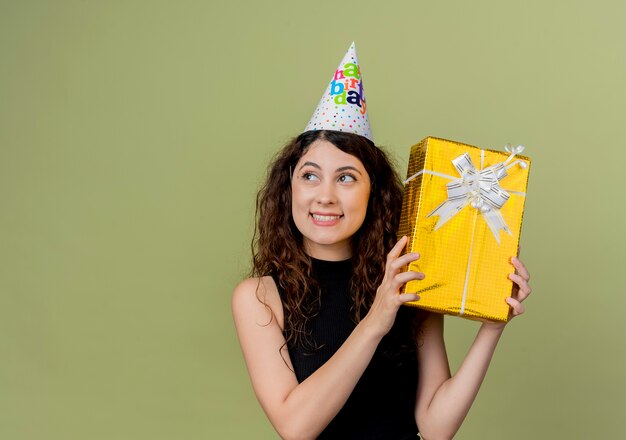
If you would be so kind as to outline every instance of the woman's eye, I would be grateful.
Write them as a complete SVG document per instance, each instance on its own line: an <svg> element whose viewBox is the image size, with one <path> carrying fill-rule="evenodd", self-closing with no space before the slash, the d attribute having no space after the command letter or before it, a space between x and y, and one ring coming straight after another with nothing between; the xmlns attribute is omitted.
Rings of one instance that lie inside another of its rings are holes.
<svg viewBox="0 0 626 440"><path fill-rule="evenodd" d="M344 174L339 177L339 181L343 183L354 182L356 181L356 179L353 175L349 174Z"/></svg>
<svg viewBox="0 0 626 440"><path fill-rule="evenodd" d="M319 180L317 176L315 174L308 172L306 172L302 174L302 178L307 181L315 181Z"/></svg>

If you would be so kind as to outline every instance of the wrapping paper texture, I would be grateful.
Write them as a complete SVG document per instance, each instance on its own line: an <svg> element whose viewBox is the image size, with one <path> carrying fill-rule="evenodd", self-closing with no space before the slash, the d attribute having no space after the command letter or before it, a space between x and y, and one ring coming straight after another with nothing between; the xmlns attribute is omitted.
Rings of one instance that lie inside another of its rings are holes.
<svg viewBox="0 0 626 440"><path fill-rule="evenodd" d="M526 162L526 169L516 165L508 169L508 175L499 182L500 187L509 192L510 197L500 211L512 234L500 230L498 243L479 210L467 205L439 229L435 230L439 216L426 217L448 198L446 186L452 179L429 173L433 172L456 178L461 177L451 161L464 153L469 154L475 166L479 170L506 160L510 153L484 149L484 156L477 147L432 137L428 137L411 148L407 179L424 169L422 174L412 179L406 184L398 236L407 235L410 240L404 252L418 252L421 256L419 260L410 264L409 269L425 273L425 280L407 282L402 291L420 294L421 300L407 304L435 312L461 316L472 319L485 319L507 322L509 307L505 300L511 294L513 283L507 276L515 270L510 261L511 256L517 255L525 200L525 194L530 164L529 157L517 155L515 159Z"/></svg>

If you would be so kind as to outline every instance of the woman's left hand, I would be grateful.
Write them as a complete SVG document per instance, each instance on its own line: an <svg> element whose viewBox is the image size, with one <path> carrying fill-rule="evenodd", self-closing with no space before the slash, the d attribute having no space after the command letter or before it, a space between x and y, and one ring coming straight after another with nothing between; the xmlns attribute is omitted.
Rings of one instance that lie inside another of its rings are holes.
<svg viewBox="0 0 626 440"><path fill-rule="evenodd" d="M512 257L511 262L516 269L515 273L509 275L509 279L513 281L512 297L505 298L510 307L509 316L509 321L514 317L522 314L525 312L525 308L522 302L531 294L532 290L529 284L530 275L524 264L516 257Z"/></svg>
<svg viewBox="0 0 626 440"><path fill-rule="evenodd" d="M509 314L507 322L497 322L484 319L480 320L485 327L502 330L511 319L525 312L525 308L522 303L530 294L532 290L529 284L530 275L524 264L516 257L512 257L511 262L515 268L515 273L509 275L509 279L514 282L511 296L506 298L506 302L510 305Z"/></svg>

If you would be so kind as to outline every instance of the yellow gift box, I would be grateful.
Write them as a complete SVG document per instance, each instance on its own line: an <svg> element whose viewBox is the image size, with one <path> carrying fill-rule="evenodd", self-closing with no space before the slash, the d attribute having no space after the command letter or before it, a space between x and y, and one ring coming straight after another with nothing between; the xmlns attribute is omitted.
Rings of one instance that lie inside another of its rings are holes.
<svg viewBox="0 0 626 440"><path fill-rule="evenodd" d="M409 281L403 288L403 292L419 293L421 300L407 304L435 312L461 316L472 319L485 319L507 322L509 307L505 300L511 294L513 283L507 276L515 270L510 261L511 257L517 255L530 162L530 158L518 155L524 147L507 148L506 152L485 149L429 136L411 148L398 237L409 236L409 241L404 252L419 252L420 259L410 264L408 269L425 273L425 280Z"/></svg>

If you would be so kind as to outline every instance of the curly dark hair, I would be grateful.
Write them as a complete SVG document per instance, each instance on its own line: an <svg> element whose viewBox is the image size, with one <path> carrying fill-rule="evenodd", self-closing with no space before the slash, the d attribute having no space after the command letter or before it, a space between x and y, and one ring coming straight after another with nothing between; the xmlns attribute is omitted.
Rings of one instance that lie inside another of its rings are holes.
<svg viewBox="0 0 626 440"><path fill-rule="evenodd" d="M351 290L353 297L353 320L358 323L370 307L384 275L386 256L397 240L396 233L401 209L403 189L401 181L386 153L365 137L350 133L326 130L306 131L290 141L276 156L269 167L266 182L257 195L256 206L256 228L252 243L253 258L251 275L257 277L273 275L286 294L283 300L285 337L288 346L298 345L309 346L307 323L318 312L320 293L312 276L312 265L310 257L305 253L302 235L295 225L291 212L291 172L312 143L317 140L327 140L343 152L353 155L361 161L370 178L371 187L365 220L352 238L353 254L353 274L351 282Z"/></svg>

